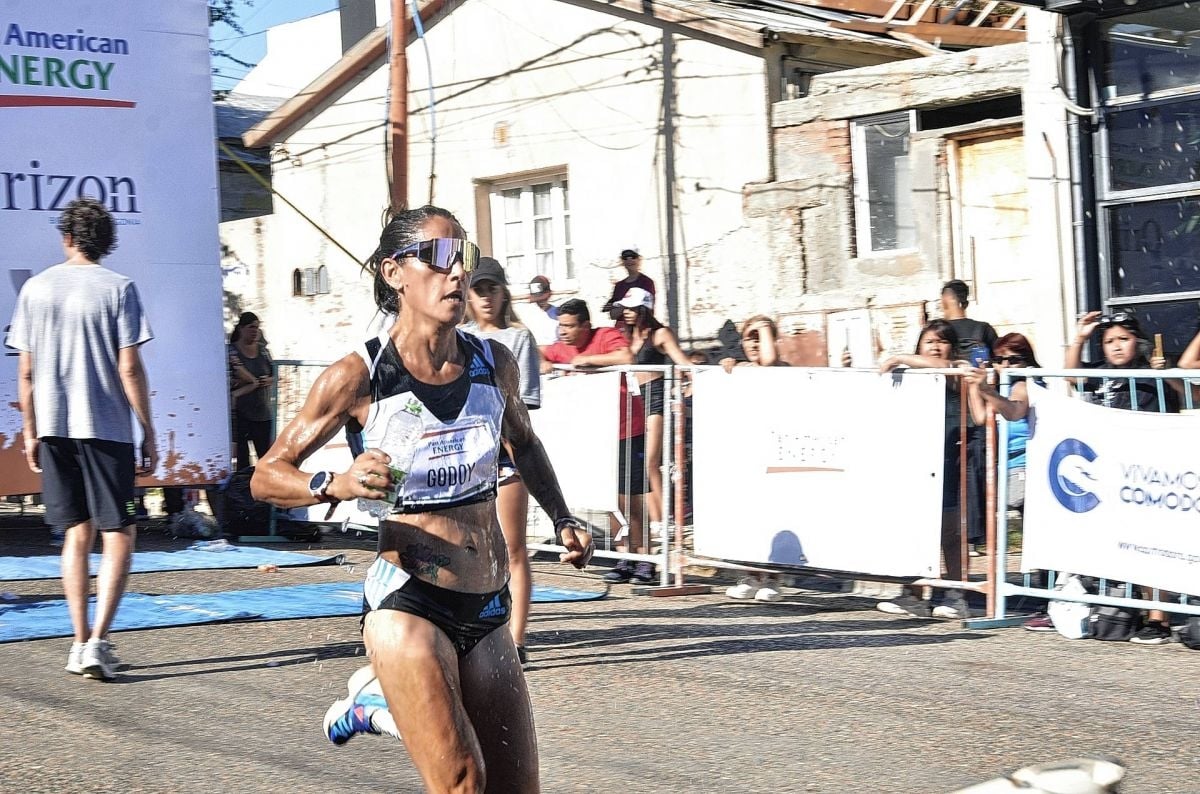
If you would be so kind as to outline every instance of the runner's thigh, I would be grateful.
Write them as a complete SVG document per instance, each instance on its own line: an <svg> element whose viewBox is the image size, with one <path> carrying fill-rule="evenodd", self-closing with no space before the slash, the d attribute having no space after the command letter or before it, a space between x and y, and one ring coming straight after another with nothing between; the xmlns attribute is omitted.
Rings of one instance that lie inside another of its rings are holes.
<svg viewBox="0 0 1200 794"><path fill-rule="evenodd" d="M494 630L478 643L460 662L464 700L482 750L487 770L487 791L526 794L539 791L539 771L535 726L526 683L511 634L508 630Z"/></svg>
<svg viewBox="0 0 1200 794"><path fill-rule="evenodd" d="M457 655L448 638L428 620L407 613L384 609L367 613L364 623L364 640L393 718L414 764L431 792L449 790L455 780L484 775L482 753L462 700Z"/></svg>

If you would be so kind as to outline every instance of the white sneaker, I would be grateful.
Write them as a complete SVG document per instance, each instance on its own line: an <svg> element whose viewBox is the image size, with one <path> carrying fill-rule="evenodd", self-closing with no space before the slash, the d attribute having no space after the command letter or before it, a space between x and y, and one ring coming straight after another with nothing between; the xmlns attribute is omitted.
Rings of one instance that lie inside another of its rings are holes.
<svg viewBox="0 0 1200 794"><path fill-rule="evenodd" d="M327 711L323 721L323 732L332 743L340 746L361 733L380 734L400 738L394 719L388 710L380 685L370 664L353 673L347 683L348 697L334 702Z"/></svg>
<svg viewBox="0 0 1200 794"><path fill-rule="evenodd" d="M759 590L762 588L763 584L757 577L749 576L742 579L738 584L731 587L726 590L727 597L739 600L751 600L755 598Z"/></svg>
<svg viewBox="0 0 1200 794"><path fill-rule="evenodd" d="M776 602L782 599L782 595L777 585L774 581L767 580L754 596L754 600L762 602Z"/></svg>
<svg viewBox="0 0 1200 794"><path fill-rule="evenodd" d="M109 642L101 639L94 639L88 641L82 649L80 662L83 676L89 678L108 681L115 677L118 661L112 653Z"/></svg>
<svg viewBox="0 0 1200 794"><path fill-rule="evenodd" d="M79 675L83 675L82 653L86 643L76 642L72 642L67 662L64 669L69 673Z"/></svg>

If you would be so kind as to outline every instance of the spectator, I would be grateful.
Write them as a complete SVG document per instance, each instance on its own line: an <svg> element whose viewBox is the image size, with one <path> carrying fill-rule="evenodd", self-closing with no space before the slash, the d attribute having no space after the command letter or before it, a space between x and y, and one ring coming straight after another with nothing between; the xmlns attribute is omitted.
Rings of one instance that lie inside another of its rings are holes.
<svg viewBox="0 0 1200 794"><path fill-rule="evenodd" d="M589 368L628 365L635 361L625 337L614 328L592 328L587 304L578 298L564 302L559 308L560 341L544 349L542 371L546 373L553 371L552 364L569 364L578 368ZM630 396L623 377L620 385L619 468L619 507L628 524L628 536L623 550L647 554L643 529L643 495L648 488L645 471L645 423L641 396ZM623 560L605 576L606 581L620 583L632 580L642 584L654 582L656 572L654 564L644 561L634 564ZM613 525L614 532L623 529L618 523Z"/></svg>
<svg viewBox="0 0 1200 794"><path fill-rule="evenodd" d="M229 351L231 368L236 383L234 405L234 435L237 463L235 470L249 466L249 445L253 442L256 458L262 458L273 443L272 432L273 421L270 392L274 380L273 363L266 349L265 340L262 336L259 318L253 312L243 312L231 334Z"/></svg>
<svg viewBox="0 0 1200 794"><path fill-rule="evenodd" d="M973 348L978 351L976 360L970 363L977 364L982 363L983 359L989 357L997 339L997 333L990 324L966 317L966 309L969 304L969 289L965 282L955 279L945 283L941 291L940 302L944 318L954 328L959 340L955 358L970 361Z"/></svg>
<svg viewBox="0 0 1200 794"><path fill-rule="evenodd" d="M530 410L539 408L541 401L539 356L533 334L516 320L504 270L494 258L481 256L475 270L471 272L466 313L469 321L462 329L479 337L497 341L512 352L519 369L519 389L522 403ZM512 596L512 607L509 624L521 664L527 663L526 633L532 590L532 572L527 549L527 516L530 495L513 461L506 445L502 443L499 451L497 499L497 512L507 548L510 572L509 588Z"/></svg>
<svg viewBox="0 0 1200 794"><path fill-rule="evenodd" d="M620 255L621 265L626 269L626 277L617 282L607 303L603 306L602 311L609 314L613 320L620 320L622 309L616 306L617 301L621 300L630 289L641 288L655 297L656 289L653 280L640 272L642 259L636 248L628 248L621 251Z"/></svg>
<svg viewBox="0 0 1200 794"><path fill-rule="evenodd" d="M1070 369L1165 369L1166 360L1160 356L1151 357L1151 343L1135 316L1129 310L1118 310L1109 316L1097 311L1086 313L1078 322L1076 339L1068 346L1066 354L1066 367ZM1172 413L1178 412L1184 385L1178 378L1166 381L1170 388L1163 390L1164 399L1160 401L1158 386L1150 379L1135 380L1131 393L1130 379L1126 377L1089 378L1083 386L1083 392L1092 400L1104 406L1118 409ZM1101 330L1102 364L1093 364L1081 361L1082 349L1096 330Z"/></svg>
<svg viewBox="0 0 1200 794"><path fill-rule="evenodd" d="M1165 369L1166 361L1160 356L1151 357L1151 342L1130 310L1117 310L1111 316L1095 310L1084 314L1078 322L1076 336L1066 351L1066 366L1071 369L1080 368L1111 370L1130 369ZM1083 386L1084 393L1103 406L1120 409L1166 413L1176 413L1179 409L1179 397L1185 385L1178 379L1167 380L1161 400L1157 384L1151 379L1136 380L1131 390L1130 379L1123 377L1089 378ZM1168 616L1160 610L1149 610L1142 628L1129 640L1135 644L1153 645L1166 644L1172 640ZM1095 365L1081 362L1081 349L1098 329L1101 333L1102 364ZM1152 598L1152 588L1141 588L1144 598ZM1165 601L1168 594L1161 594Z"/></svg>
<svg viewBox="0 0 1200 794"><path fill-rule="evenodd" d="M719 363L728 373L736 366L787 366L779 357L777 345L778 341L777 327L774 321L764 315L755 315L744 322L741 331L741 347L748 360L741 362L728 356L721 359Z"/></svg>
<svg viewBox="0 0 1200 794"><path fill-rule="evenodd" d="M778 334L775 322L764 315L755 315L744 322L741 331L741 344L748 361L738 363L731 357L723 358L719 364L730 374L736 366L788 366L779 357L777 348ZM775 602L782 598L778 576L771 574L752 574L743 578L735 585L726 590L727 597L740 600L754 600L762 602Z"/></svg>
<svg viewBox="0 0 1200 794"><path fill-rule="evenodd" d="M962 378L968 387L973 420L981 426L985 420L985 405L991 405L1008 423L1008 507L1023 512L1025 485L1025 451L1030 432L1027 416L1029 407L1028 389L1025 378L1013 378L1008 396L1002 396L989 380L987 370L980 368L971 368ZM1009 333L997 340L990 363L999 373L1009 368L1040 368L1029 340L1021 333ZM1042 385L1041 379L1035 379L1035 383Z"/></svg>
<svg viewBox="0 0 1200 794"><path fill-rule="evenodd" d="M996 332L990 324L966 317L966 309L969 304L969 289L965 282L956 279L946 282L942 289L940 300L944 317L954 329L959 340L955 358L968 362L974 366L981 366L991 357L997 338ZM986 527L983 509L986 502L986 438L979 425L970 423L967 445L967 478L966 487L969 554L974 557L983 555L979 548L985 543Z"/></svg>
<svg viewBox="0 0 1200 794"><path fill-rule="evenodd" d="M963 379L969 388L972 415L977 424L983 425L986 417L985 406L990 404L1008 423L1007 464L1007 508L1018 511L1022 517L1024 508L1026 447L1030 432L1028 417L1029 398L1026 378L1013 378L1008 396L1001 395L989 380L987 371L981 368L971 368ZM1023 334L1011 333L997 339L990 364L1000 373L1009 368L1040 368L1029 340ZM1023 628L1033 631L1055 631L1053 623L1045 613L1041 613L1024 622ZM1044 572L1036 572L1034 586L1045 587ZM1039 385L1045 385L1040 378L1033 381Z"/></svg>
<svg viewBox="0 0 1200 794"><path fill-rule="evenodd" d="M943 488L941 534L941 548L949 577L965 577L960 545L959 522L959 472L961 400L960 385L955 378L947 378L943 443ZM886 373L902 368L953 368L960 341L952 324L945 320L933 320L922 329L914 355L891 356L881 364L880 371ZM906 614L918 617L931 617L964 618L970 616L967 604L960 590L948 593L943 604L934 609L928 601L923 600L919 589L910 586L910 593L890 601L880 602L877 609L892 614Z"/></svg>
<svg viewBox="0 0 1200 794"><path fill-rule="evenodd" d="M550 319L557 320L559 311L558 307L551 304L550 300L553 294L550 285L549 279L543 275L537 275L529 282L530 301L540 308Z"/></svg>
<svg viewBox="0 0 1200 794"><path fill-rule="evenodd" d="M636 364L643 366L662 366L672 362L680 366L690 366L691 362L679 346L675 333L656 319L653 313L653 296L642 288L631 288L615 305L622 309L622 317L618 327L628 342ZM663 518L662 501L663 486L661 470L665 403L665 374L661 372L638 372L637 378L644 400L646 415L646 464L649 482L650 499L648 509L652 534L661 531Z"/></svg>
<svg viewBox="0 0 1200 794"><path fill-rule="evenodd" d="M103 681L114 677L118 663L107 636L124 591L136 538L134 477L154 472L158 460L147 379L138 348L154 338L133 281L99 264L117 246L114 218L100 202L86 198L71 201L57 222L66 259L25 282L19 295L6 343L20 352L18 386L26 461L32 472L41 473L46 523L67 529L62 554L62 582L75 635L65 670ZM89 626L89 555L98 529L102 537L102 557L98 576L94 621ZM141 449L135 454L131 409L142 429Z"/></svg>

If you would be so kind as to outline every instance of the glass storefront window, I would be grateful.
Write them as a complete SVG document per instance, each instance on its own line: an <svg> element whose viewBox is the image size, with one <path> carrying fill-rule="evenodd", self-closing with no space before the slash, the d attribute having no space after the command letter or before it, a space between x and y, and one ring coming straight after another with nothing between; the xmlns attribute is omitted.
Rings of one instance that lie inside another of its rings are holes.
<svg viewBox="0 0 1200 794"><path fill-rule="evenodd" d="M1114 297L1200 291L1200 198L1182 198L1121 205L1108 207L1110 294Z"/></svg>
<svg viewBox="0 0 1200 794"><path fill-rule="evenodd" d="M1106 121L1108 141L1110 190L1131 190L1200 181L1200 99L1190 99L1185 101L1163 103L1152 106L1109 112Z"/></svg>
<svg viewBox="0 0 1200 794"><path fill-rule="evenodd" d="M1135 305L1130 307L1149 338L1153 340L1155 334L1161 334L1163 338L1163 349L1171 363L1182 353L1200 328L1200 303L1196 300L1182 300L1149 304ZM1124 308L1119 302L1115 302L1114 307ZM1200 401L1195 405L1200 408Z"/></svg>
<svg viewBox="0 0 1200 794"><path fill-rule="evenodd" d="M1119 97L1144 96L1152 92L1200 85L1200 24L1197 10L1189 4L1175 6L1120 16L1100 23L1103 65L1102 99L1109 100Z"/></svg>

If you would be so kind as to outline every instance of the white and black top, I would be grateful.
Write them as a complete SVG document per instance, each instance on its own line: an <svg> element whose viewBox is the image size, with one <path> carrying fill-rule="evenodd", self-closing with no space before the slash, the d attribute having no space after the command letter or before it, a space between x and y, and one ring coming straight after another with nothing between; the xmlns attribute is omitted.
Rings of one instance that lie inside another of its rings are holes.
<svg viewBox="0 0 1200 794"><path fill-rule="evenodd" d="M442 510L489 500L495 497L497 478L497 460L505 399L496 379L495 362L488 342L456 330L458 344L468 364L455 382L439 386L420 382L407 371L392 340L386 332L369 341L359 353L368 367L371 389L371 403L365 428L352 419L346 427L352 453L356 456L372 446L393 454L381 444L389 422L394 415L402 411L418 416L424 427L393 512L410 514Z"/></svg>

